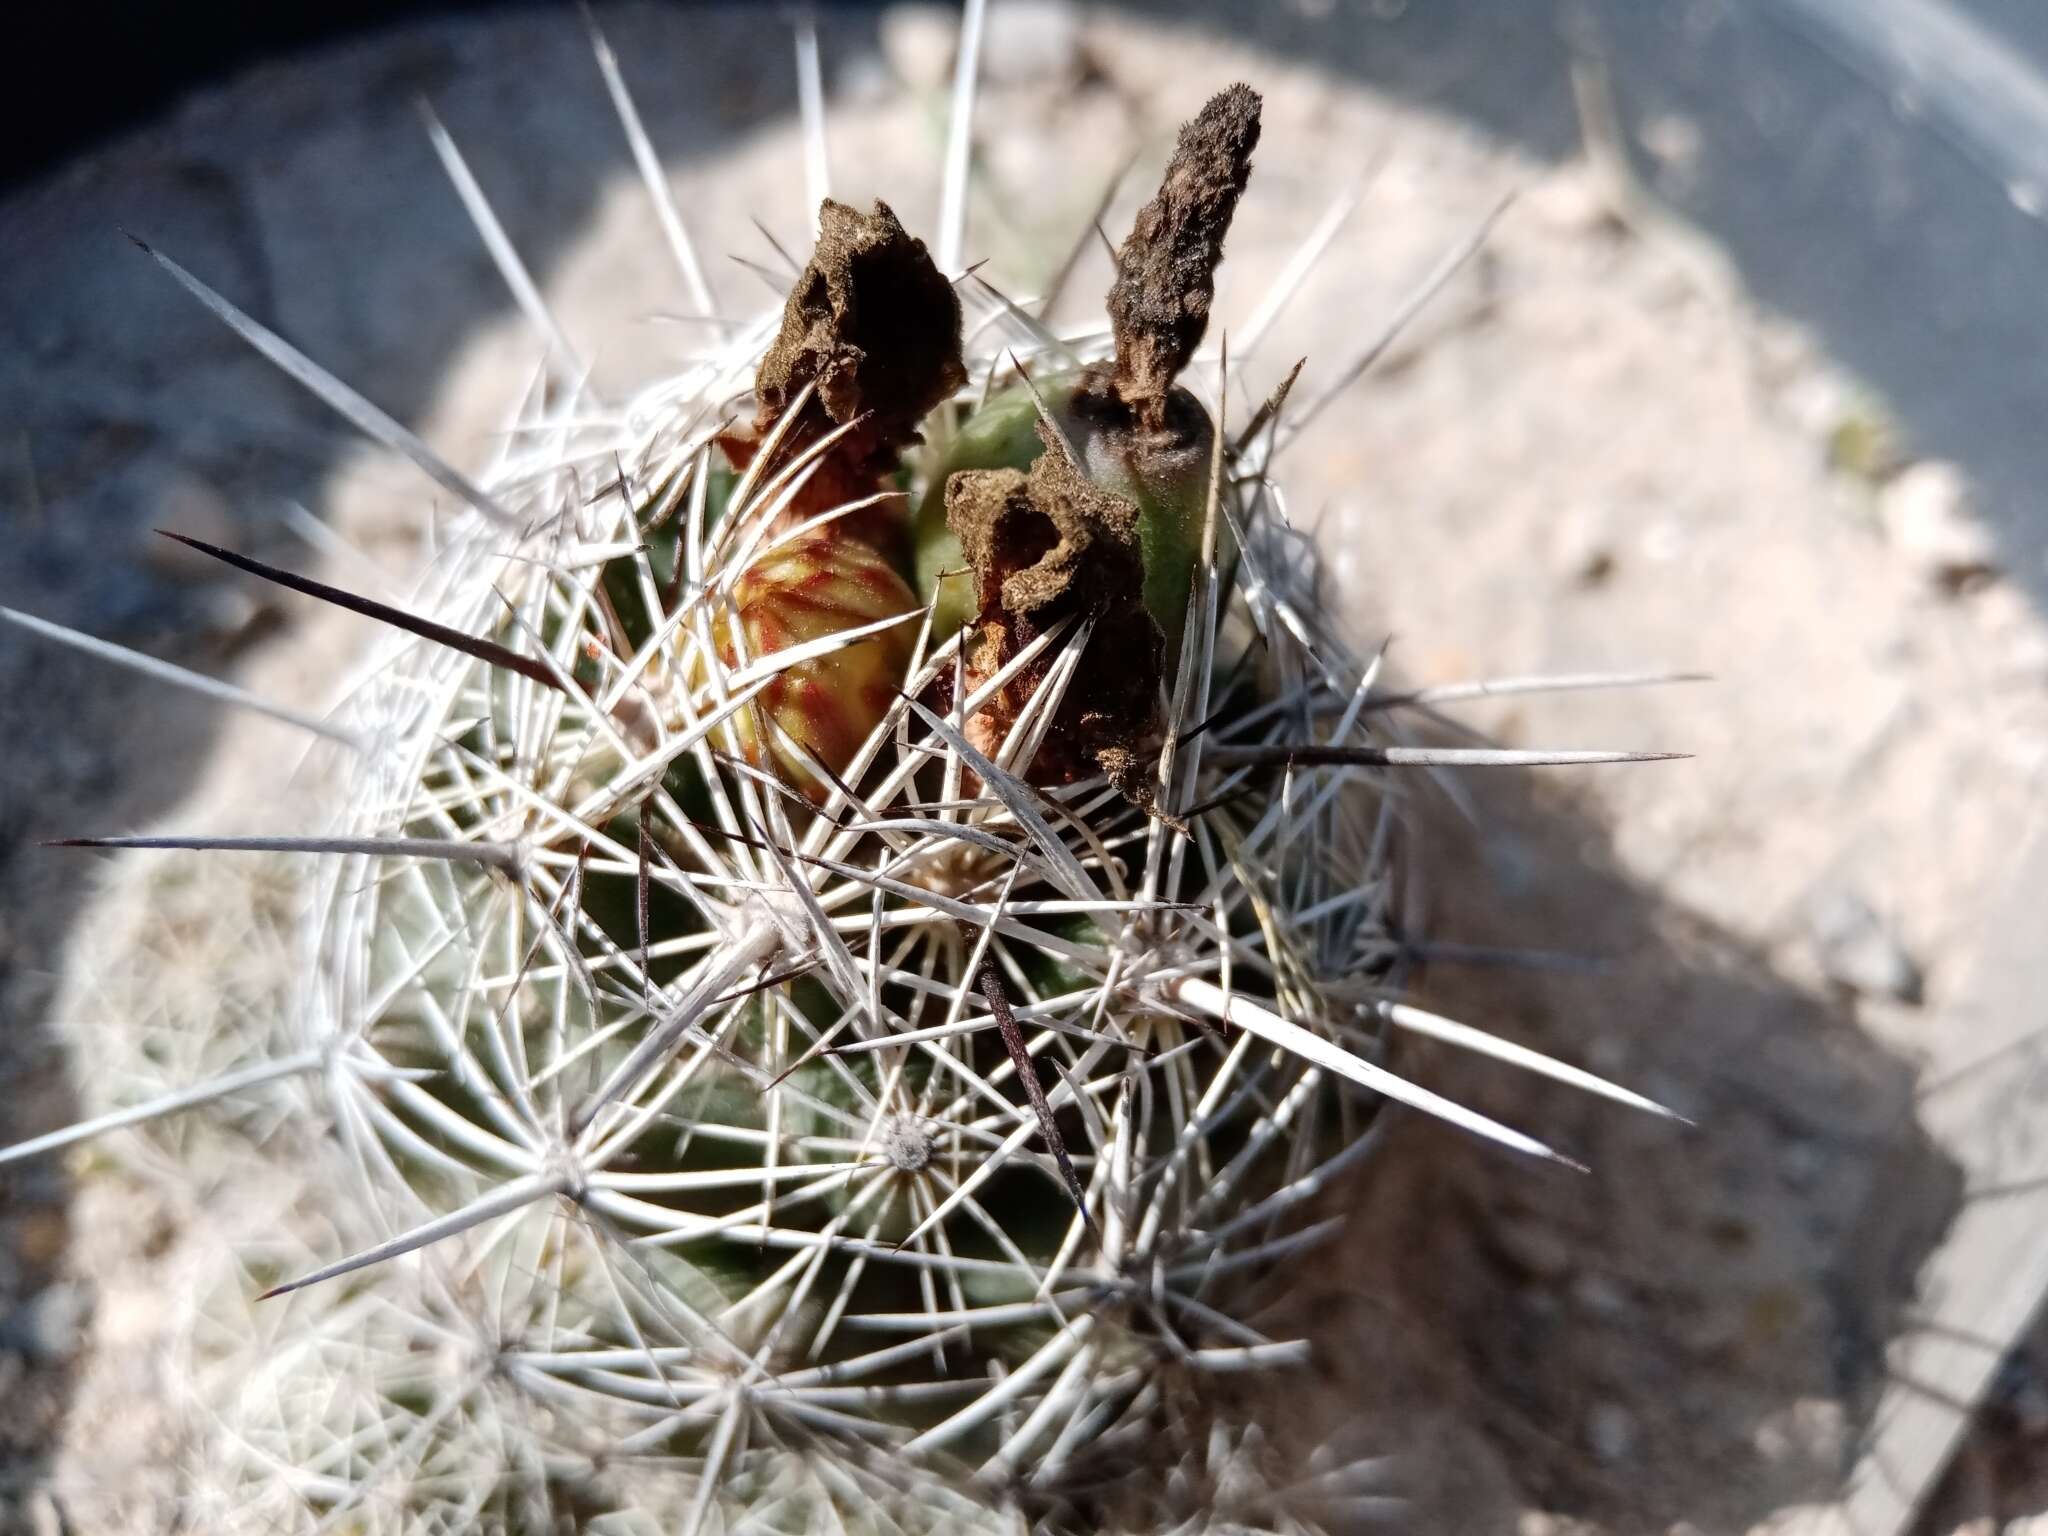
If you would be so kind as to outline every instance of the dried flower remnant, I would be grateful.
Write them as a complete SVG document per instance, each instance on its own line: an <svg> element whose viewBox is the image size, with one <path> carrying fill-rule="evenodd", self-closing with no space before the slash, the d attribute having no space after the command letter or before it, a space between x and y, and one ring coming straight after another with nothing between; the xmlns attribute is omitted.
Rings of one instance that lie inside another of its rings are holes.
<svg viewBox="0 0 2048 1536"><path fill-rule="evenodd" d="M991 677L1055 624L1069 618L1093 623L1089 651L1100 663L1076 668L1028 774L1036 782L1059 785L1102 771L1120 780L1146 738L1156 737L1165 637L1144 604L1145 571L1138 506L1092 482L1072 461L1051 423L1039 423L1044 449L1027 470L1001 469L957 472L946 485L947 519L976 578L981 612L968 663L972 677ZM1046 675L1044 667L1026 668L969 722L969 736L988 746L999 746Z"/></svg>
<svg viewBox="0 0 2048 1536"><path fill-rule="evenodd" d="M1115 339L1114 391L1146 431L1159 432L1167 426L1167 397L1175 379L1187 366L1206 331L1223 244L1249 176L1251 154L1259 139L1261 98L1241 82L1215 95L1182 130L1157 196L1142 209L1118 254L1118 272L1107 301Z"/></svg>
<svg viewBox="0 0 2048 1536"><path fill-rule="evenodd" d="M872 419L868 439L876 452L916 440L916 422L966 380L960 352L961 309L951 286L932 262L923 241L908 235L890 208L878 200L867 215L829 198L821 204L821 226L816 250L786 303L780 331L758 370L756 386L763 424L773 421L805 384L815 382L822 411L840 425L865 412Z"/></svg>
<svg viewBox="0 0 2048 1536"><path fill-rule="evenodd" d="M1207 509L1215 430L1201 402L1175 382L1205 333L1223 246L1259 136L1260 97L1241 83L1219 93L1182 130L1157 195L1142 210L1118 254L1118 271L1108 298L1116 357L999 399L966 424L944 496L943 538L928 507L919 517L919 574L937 594L940 621L971 616L980 628L969 655L972 678L990 677L1054 623L1070 617L1091 622L1091 663L1076 670L1029 772L1041 784L1067 783L1099 771L1148 810L1151 799L1142 769L1158 743L1160 692L1176 665ZM1024 671L970 725L970 733L1000 743L1043 678L1043 668ZM942 573L964 563L972 575L972 598ZM1012 460L1008 467L960 462L978 452Z"/></svg>
<svg viewBox="0 0 2048 1536"><path fill-rule="evenodd" d="M786 517L795 521L884 489L906 446L919 441L918 422L964 383L960 305L951 285L934 264L923 241L909 235L888 205L877 200L869 214L828 198L821 205L817 246L785 303L779 333L758 367L755 391L758 409L750 430L727 433L720 444L740 469L808 385L814 389L784 448L793 455L837 427L857 424L827 457ZM893 557L904 536L900 510L885 506L850 515L843 532L870 539Z"/></svg>
<svg viewBox="0 0 2048 1536"><path fill-rule="evenodd" d="M817 529L776 544L739 575L732 591L733 617L719 622L721 660L734 668L914 611L920 606L898 572L906 563L907 520L900 498L884 497L923 418L964 383L960 303L921 241L908 235L887 205L877 201L869 214L827 198L821 205L817 246L784 305L779 333L756 370L756 416L748 428L723 434L719 443L735 468L745 469L771 431L783 429L781 453L786 460L843 431L767 529L771 538L815 517L853 508ZM895 627L797 662L773 675L727 728L747 758L815 799L827 793L817 768L829 776L843 769L894 698L910 659L911 631Z"/></svg>

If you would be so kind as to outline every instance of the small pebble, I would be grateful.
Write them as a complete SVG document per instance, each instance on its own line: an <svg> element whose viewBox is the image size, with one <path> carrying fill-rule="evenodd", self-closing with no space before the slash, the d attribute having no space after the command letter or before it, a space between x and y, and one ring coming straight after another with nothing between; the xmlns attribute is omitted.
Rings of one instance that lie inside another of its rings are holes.
<svg viewBox="0 0 2048 1536"><path fill-rule="evenodd" d="M17 1220L10 1235L13 1253L23 1263L35 1266L50 1265L62 1254L69 1235L68 1221L60 1204L61 1192L39 1183L33 1186L15 1185L11 1197L18 1207L28 1207Z"/></svg>
<svg viewBox="0 0 2048 1536"><path fill-rule="evenodd" d="M1655 517L1646 522L1638 537L1639 548L1645 559L1655 563L1669 563L1684 558L1691 542L1691 534L1684 522L1673 517Z"/></svg>
<svg viewBox="0 0 2048 1536"><path fill-rule="evenodd" d="M1625 1459L1632 1453L1638 1442L1638 1426L1634 1415L1618 1403L1604 1402L1595 1405L1588 1414L1586 1425L1586 1440L1589 1448L1598 1459L1611 1463Z"/></svg>
<svg viewBox="0 0 2048 1536"><path fill-rule="evenodd" d="M1923 461L1906 468L1882 490L1879 506L1881 519L1892 544L1929 584L1951 593L1998 571L1999 563L1990 530L1975 514L1968 481L1959 466L1943 461Z"/></svg>
<svg viewBox="0 0 2048 1536"><path fill-rule="evenodd" d="M1617 561L1616 546L1610 518L1588 507L1567 510L1556 521L1551 532L1549 556L1552 568L1562 585L1580 588L1592 588L1605 584L1614 573Z"/></svg>
<svg viewBox="0 0 2048 1536"><path fill-rule="evenodd" d="M1796 1139L1787 1141L1780 1155L1780 1168L1788 1184L1797 1189L1811 1188L1826 1166L1826 1155L1812 1140Z"/></svg>
<svg viewBox="0 0 2048 1536"><path fill-rule="evenodd" d="M1008 0L987 10L980 64L985 78L994 84L1064 89L1079 79L1082 73L1081 20L1075 6L1065 0Z"/></svg>
<svg viewBox="0 0 2048 1536"><path fill-rule="evenodd" d="M1808 360L1800 357L1790 357L1783 364L1788 381L1777 398L1779 406L1794 428L1805 435L1831 445L1838 425L1849 411L1850 393L1843 381L1831 372L1805 365Z"/></svg>
<svg viewBox="0 0 2048 1536"><path fill-rule="evenodd" d="M1851 1433L1842 1404L1832 1399L1803 1398L1764 1417L1752 1435L1752 1444L1764 1461L1775 1464L1796 1461L1817 1467L1833 1467L1841 1462Z"/></svg>
<svg viewBox="0 0 2048 1536"><path fill-rule="evenodd" d="M1626 1294L1611 1278L1595 1273L1587 1273L1578 1277L1571 1289L1572 1301L1584 1313L1595 1318L1610 1319L1619 1315L1627 1309L1628 1301Z"/></svg>
<svg viewBox="0 0 2048 1536"><path fill-rule="evenodd" d="M1680 1325L1676 1335L1682 1348L1688 1356L1701 1360L1716 1360L1726 1356L1740 1343L1743 1330L1741 1318L1723 1307L1713 1307L1692 1321Z"/></svg>
<svg viewBox="0 0 2048 1536"><path fill-rule="evenodd" d="M1556 1231L1533 1221L1511 1220L1497 1225L1492 1234L1500 1256L1525 1278L1546 1282L1557 1282L1571 1271L1573 1258L1570 1246Z"/></svg>
<svg viewBox="0 0 2048 1536"><path fill-rule="evenodd" d="M1669 197L1681 196L1690 190L1698 175L1704 144L1702 131L1694 120L1671 112L1650 118L1638 129L1637 140L1656 164L1655 176L1660 192Z"/></svg>
<svg viewBox="0 0 2048 1536"><path fill-rule="evenodd" d="M858 52L839 62L828 83L829 99L853 105L871 105L888 101L897 89L897 82L886 60L867 52Z"/></svg>
<svg viewBox="0 0 2048 1536"><path fill-rule="evenodd" d="M193 629L221 653L231 654L274 630L285 622L285 608L271 597L274 589L250 584L233 584L207 589L201 600L194 604Z"/></svg>
<svg viewBox="0 0 2048 1536"><path fill-rule="evenodd" d="M1825 377L1825 372L1816 361L1816 349L1808 333L1792 328L1775 329L1762 328L1752 343L1756 364L1763 379L1783 391L1810 388L1815 381ZM1824 436L1825 426L1807 422L1807 430L1811 436ZM1780 405L1790 405L1789 401L1781 395Z"/></svg>
<svg viewBox="0 0 2048 1536"><path fill-rule="evenodd" d="M882 53L899 79L912 88L931 89L944 86L950 79L958 32L958 12L952 7L922 3L893 5L881 15L878 31Z"/></svg>
<svg viewBox="0 0 2048 1536"><path fill-rule="evenodd" d="M78 1352L91 1311L91 1294L80 1284L59 1281L49 1285L0 1320L0 1345L35 1361L52 1362L69 1359Z"/></svg>
<svg viewBox="0 0 2048 1536"><path fill-rule="evenodd" d="M1535 218L1558 234L1581 236L1617 228L1610 204L1592 172L1581 162L1571 162L1540 178L1525 200Z"/></svg>
<svg viewBox="0 0 2048 1536"><path fill-rule="evenodd" d="M1893 1000L1917 1006L1924 996L1924 974L1895 935L1857 890L1839 881L1829 881L1815 894L1808 907L1808 930L1822 970L1831 981L1861 995Z"/></svg>

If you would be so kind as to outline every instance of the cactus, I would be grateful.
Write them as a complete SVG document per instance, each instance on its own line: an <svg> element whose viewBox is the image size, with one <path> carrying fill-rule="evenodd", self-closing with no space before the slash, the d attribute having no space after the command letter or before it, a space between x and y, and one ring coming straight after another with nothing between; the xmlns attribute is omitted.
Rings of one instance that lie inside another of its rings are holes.
<svg viewBox="0 0 2048 1536"><path fill-rule="evenodd" d="M1257 96L1234 86L1193 123L1120 257L1108 356L1004 343L961 356L955 290L890 213L825 206L819 251L782 310L601 422L581 400L484 485L469 481L167 258L157 259L255 345L458 493L470 510L409 610L207 551L389 622L411 639L329 718L300 721L346 749L329 821L306 835L77 841L289 856L307 894L300 984L283 1044L262 1036L216 1074L1 1154L13 1158L269 1090L293 1096L296 1205L324 1213L235 1258L197 1299L192 1378L233 1449L194 1494L211 1528L741 1530L1107 1530L1131 1511L1105 1501L1094 1468L1147 1477L1176 1529L1311 1528L1316 1499L1357 1496L1233 1419L1223 1382L1308 1368L1310 1344L1260 1332L1253 1307L1338 1224L1324 1196L1365 1161L1390 1099L1535 1158L1557 1153L1398 1075L1389 1040L1405 1030L1484 1050L1646 1109L1647 1100L1401 1002L1405 825L1389 780L1415 767L1622 760L1647 754L1431 749L1401 739L1398 707L1323 621L1312 549L1286 528L1270 459L1284 392L1233 437L1218 364L1199 357L1213 273L1257 137Z"/></svg>

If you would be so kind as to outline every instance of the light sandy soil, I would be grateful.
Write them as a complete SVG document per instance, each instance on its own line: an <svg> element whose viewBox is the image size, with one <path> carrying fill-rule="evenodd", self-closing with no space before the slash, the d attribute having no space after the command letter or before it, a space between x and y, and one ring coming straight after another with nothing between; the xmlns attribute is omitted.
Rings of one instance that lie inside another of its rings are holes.
<svg viewBox="0 0 2048 1536"><path fill-rule="evenodd" d="M1547 952L1540 965L1433 964L1422 1000L1632 1083L1697 1122L1690 1132L1444 1059L1431 1080L1573 1152L1590 1176L1535 1171L1410 1124L1344 1199L1357 1219L1339 1250L1304 1263L1333 1434L1394 1453L1415 1530L1744 1532L1832 1491L1868 1413L1916 1269L1954 1205L1955 1176L1914 1124L1914 1071L1954 1028L1973 941L2048 765L2048 630L1939 471L1831 470L1828 445L1877 421L1816 346L1661 219L1617 219L1628 201L1578 159L1542 164L1458 121L1216 34L1048 7L990 58L969 253L999 285L1027 291L1053 267L1127 152L1151 158L1211 88L1242 76L1266 93L1265 144L1224 272L1218 312L1239 328L1335 195L1355 186L1359 206L1245 366L1254 399L1302 355L1309 397L1507 190L1522 194L1485 247L1370 378L1340 396L1285 455L1294 517L1325 545L1330 599L1408 682L1669 666L1714 678L1664 690L1493 701L1458 714L1506 743L1679 748L1687 763L1461 781L1472 816L1439 816L1426 843L1434 939ZM365 448L211 322L114 232L133 228L357 384L458 462L476 464L537 360L428 151L409 102L430 94L603 384L631 385L687 344L677 288L572 18L522 13L418 29L260 71L22 194L0 213L0 397L12 518L0 600L307 702L323 700L361 639L352 627L166 554L144 531L161 522L351 582L365 570L294 535L281 509L294 498L399 583L425 526L428 486ZM0 630L0 1140L113 1100L139 1007L180 1008L261 895L228 883L183 911L193 948L138 964L166 904L137 874L95 906L92 866L34 840L162 821L255 829L288 817L297 738ZM91 1531L163 1525L178 1487L167 1293L191 1272L191 1197L143 1155L6 1168L0 1217L0 1441L17 1519ZM800 253L809 230L785 36L766 15L625 8L605 16L726 304L750 311L771 296L729 253L774 265L765 231ZM897 11L826 30L834 194L887 197L913 230L933 223L949 35L931 16ZM2025 1513L2012 1468L1985 1498L1950 1489L1954 1517ZM1099 290L1107 269L1091 249L1076 283Z"/></svg>

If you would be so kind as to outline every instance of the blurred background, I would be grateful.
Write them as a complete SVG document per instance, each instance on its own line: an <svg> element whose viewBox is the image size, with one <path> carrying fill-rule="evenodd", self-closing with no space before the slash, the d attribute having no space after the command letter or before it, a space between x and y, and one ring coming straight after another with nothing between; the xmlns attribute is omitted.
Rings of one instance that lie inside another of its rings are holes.
<svg viewBox="0 0 2048 1536"><path fill-rule="evenodd" d="M2048 9L2029 0L1121 0L991 0L965 255L1008 292L1036 292L1096 215L1119 236L1184 116L1232 78L1266 93L1265 135L1218 293L1250 407L1302 356L1308 397L1337 391L1282 461L1294 520L1323 542L1333 606L1410 681L1670 666L1714 675L1682 689L1486 704L1471 722L1509 744L1678 748L1697 757L1661 768L1477 783L1428 845L1435 937L1522 963L1431 966L1425 999L1644 1089L1698 1123L1683 1135L1446 1059L1440 1084L1559 1143L1594 1167L1583 1181L1539 1176L1410 1126L1361 1182L1345 1250L1309 1267L1332 1417L1397 1456L1416 1531L2048 1532L2048 1344L2028 1330L2048 1278L2038 1062L2042 777L2048 770L2048 228ZM679 291L574 10L547 6L73 4L17 19L18 88L0 105L0 602L317 708L346 674L354 632L154 538L166 526L340 581L402 591L430 526L431 484L368 446L251 353L120 236L146 238L467 466L480 465L541 358L433 153L416 107L430 101L600 385L623 392L688 353L703 324ZM288 733L0 628L0 1142L54 1126L110 1090L90 1081L152 987L130 913L95 898L96 867L37 845L51 835L275 818L299 748ZM167 1530L185 1441L160 1378L183 1199L135 1169L30 1162L0 1170L0 1511L24 1530ZM622 4L597 7L727 313L770 305L810 232L790 10L780 6ZM887 198L914 232L933 227L958 13L942 5L836 5L816 11L834 195ZM1343 388L1347 361L1509 193L1485 244L1367 376ZM1066 315L1091 313L1108 264L1085 240Z"/></svg>

